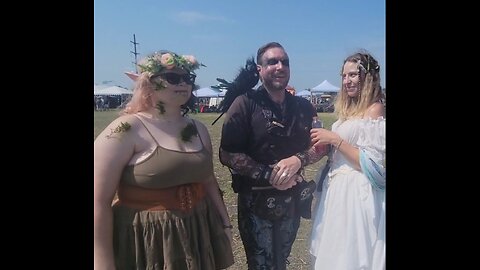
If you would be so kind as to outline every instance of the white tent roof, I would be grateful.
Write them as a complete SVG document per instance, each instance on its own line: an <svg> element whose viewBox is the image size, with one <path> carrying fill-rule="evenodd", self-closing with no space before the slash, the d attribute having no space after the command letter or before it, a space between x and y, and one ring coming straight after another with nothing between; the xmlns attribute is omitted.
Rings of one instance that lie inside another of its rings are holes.
<svg viewBox="0 0 480 270"><path fill-rule="evenodd" d="M333 85L326 80L323 81L323 82L316 86L312 88L311 87L311 91L316 92L337 92L341 89L338 87Z"/></svg>
<svg viewBox="0 0 480 270"><path fill-rule="evenodd" d="M303 90L301 91L297 93L296 92L296 96L302 96L302 97L306 96L310 96L311 94L311 92L307 90Z"/></svg>
<svg viewBox="0 0 480 270"><path fill-rule="evenodd" d="M94 84L94 92L111 86L108 85L100 85Z"/></svg>
<svg viewBox="0 0 480 270"><path fill-rule="evenodd" d="M218 90L215 90L209 87L205 87L197 90L194 90L193 92L195 96L200 98L207 97L219 97L222 92Z"/></svg>
<svg viewBox="0 0 480 270"><path fill-rule="evenodd" d="M94 95L112 95L133 94L133 91L121 87L115 86L110 86L105 88L103 88L97 89L99 88L94 88Z"/></svg>

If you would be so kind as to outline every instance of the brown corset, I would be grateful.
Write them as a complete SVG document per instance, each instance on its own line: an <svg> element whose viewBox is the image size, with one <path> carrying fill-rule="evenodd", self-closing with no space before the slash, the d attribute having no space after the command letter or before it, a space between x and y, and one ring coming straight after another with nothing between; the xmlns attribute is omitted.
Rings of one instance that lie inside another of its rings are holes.
<svg viewBox="0 0 480 270"><path fill-rule="evenodd" d="M113 205L124 205L135 209L155 211L164 210L177 210L188 211L192 209L200 200L204 198L206 193L203 184L198 183L180 185L168 188L154 189L128 185L120 184L118 190L118 199Z"/></svg>

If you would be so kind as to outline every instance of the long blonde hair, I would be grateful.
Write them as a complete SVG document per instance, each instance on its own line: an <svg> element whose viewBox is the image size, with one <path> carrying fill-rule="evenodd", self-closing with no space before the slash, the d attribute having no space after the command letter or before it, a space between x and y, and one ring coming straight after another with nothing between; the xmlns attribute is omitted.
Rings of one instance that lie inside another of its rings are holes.
<svg viewBox="0 0 480 270"><path fill-rule="evenodd" d="M361 51L363 52L358 52L346 58L343 63L341 71L341 75L343 73L343 69L346 62L358 63L358 70L360 77L360 89L358 97L350 97L344 88L343 81L340 93L337 95L335 103L335 112L340 120L345 120L352 117L362 117L369 107L371 105L376 102L382 102L383 95L380 83L380 67L377 62L369 53Z"/></svg>

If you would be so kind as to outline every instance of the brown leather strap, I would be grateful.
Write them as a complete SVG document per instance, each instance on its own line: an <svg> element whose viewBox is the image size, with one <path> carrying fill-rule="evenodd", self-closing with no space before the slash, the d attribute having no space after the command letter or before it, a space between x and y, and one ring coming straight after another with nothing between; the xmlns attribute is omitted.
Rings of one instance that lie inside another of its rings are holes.
<svg viewBox="0 0 480 270"><path fill-rule="evenodd" d="M203 184L197 183L190 184L186 184L168 188L156 189L151 189L121 184L118 189L118 200L114 205L124 205L135 209L156 211L159 210L174 210L172 209L187 211L192 209L200 200L204 198L206 193Z"/></svg>

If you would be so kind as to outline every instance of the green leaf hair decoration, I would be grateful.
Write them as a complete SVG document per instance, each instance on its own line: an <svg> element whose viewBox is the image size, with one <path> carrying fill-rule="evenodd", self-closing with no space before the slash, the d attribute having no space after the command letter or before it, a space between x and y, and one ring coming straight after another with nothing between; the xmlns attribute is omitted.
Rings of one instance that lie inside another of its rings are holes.
<svg viewBox="0 0 480 270"><path fill-rule="evenodd" d="M181 140L185 142L191 142L192 137L194 136L198 136L198 131L193 123L188 123L186 127L182 129L181 134Z"/></svg>
<svg viewBox="0 0 480 270"><path fill-rule="evenodd" d="M157 110L159 110L159 111L161 115L165 113L166 112L165 108L164 103L163 101L159 101L156 106Z"/></svg>

